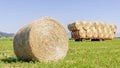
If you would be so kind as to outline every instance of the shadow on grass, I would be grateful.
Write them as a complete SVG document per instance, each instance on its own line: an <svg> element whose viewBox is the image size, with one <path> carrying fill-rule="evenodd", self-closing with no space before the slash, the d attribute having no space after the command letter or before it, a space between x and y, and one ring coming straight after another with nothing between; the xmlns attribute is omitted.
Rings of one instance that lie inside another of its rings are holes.
<svg viewBox="0 0 120 68"><path fill-rule="evenodd" d="M11 57L7 58L0 59L0 61L1 61L5 63L14 63L15 61L15 63L19 61L18 59Z"/></svg>
<svg viewBox="0 0 120 68"><path fill-rule="evenodd" d="M1 61L5 63L11 63L22 62L20 63L25 62L29 62L27 63L31 62L35 63L35 61L31 60L32 61L24 60L20 60L16 58L12 57L8 57L10 58L6 58L0 59L0 61Z"/></svg>

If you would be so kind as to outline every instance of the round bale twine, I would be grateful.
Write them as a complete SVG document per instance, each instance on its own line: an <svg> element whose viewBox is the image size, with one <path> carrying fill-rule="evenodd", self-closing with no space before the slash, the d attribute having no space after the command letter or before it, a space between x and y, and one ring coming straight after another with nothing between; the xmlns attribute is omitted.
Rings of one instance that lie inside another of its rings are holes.
<svg viewBox="0 0 120 68"><path fill-rule="evenodd" d="M68 49L68 39L67 34L64 28L59 22L54 19L50 17L44 17L31 23L21 28L16 34L14 38L14 51L16 55L19 58L17 59L24 60L36 60L44 62L55 61L60 60L58 59L62 59L66 56Z"/></svg>

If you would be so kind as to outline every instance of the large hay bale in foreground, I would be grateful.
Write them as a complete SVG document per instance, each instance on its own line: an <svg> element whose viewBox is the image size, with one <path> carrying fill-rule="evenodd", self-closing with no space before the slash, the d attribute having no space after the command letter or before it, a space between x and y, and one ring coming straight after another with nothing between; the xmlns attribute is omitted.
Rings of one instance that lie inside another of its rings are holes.
<svg viewBox="0 0 120 68"><path fill-rule="evenodd" d="M59 22L52 18L48 17L44 17L44 18L37 20L21 28L17 33L14 38L14 51L16 55L19 58L17 59L26 60L36 60L45 62L54 61L64 58L66 56L68 48L68 39L67 34L64 28L60 23L59 25Z"/></svg>

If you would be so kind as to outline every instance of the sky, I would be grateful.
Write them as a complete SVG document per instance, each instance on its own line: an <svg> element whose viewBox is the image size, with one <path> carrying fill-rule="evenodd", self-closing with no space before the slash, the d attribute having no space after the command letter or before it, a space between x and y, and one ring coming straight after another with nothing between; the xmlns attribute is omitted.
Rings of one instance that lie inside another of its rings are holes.
<svg viewBox="0 0 120 68"><path fill-rule="evenodd" d="M67 26L70 23L77 20L84 21L102 21L109 24L113 24L117 25L117 33L120 33L120 0L0 0L0 31L5 32L12 33L16 33L18 29L22 27L22 26L31 22L42 17L46 16L50 16L58 20L65 28L67 32L69 32Z"/></svg>

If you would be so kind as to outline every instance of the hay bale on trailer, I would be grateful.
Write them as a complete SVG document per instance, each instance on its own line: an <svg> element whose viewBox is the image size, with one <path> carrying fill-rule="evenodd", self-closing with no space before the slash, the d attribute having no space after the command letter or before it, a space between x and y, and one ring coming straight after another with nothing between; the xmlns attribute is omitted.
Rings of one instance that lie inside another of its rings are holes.
<svg viewBox="0 0 120 68"><path fill-rule="evenodd" d="M72 38L77 39L82 38L86 38L86 32L82 27L81 29L76 31L72 31L71 34Z"/></svg>
<svg viewBox="0 0 120 68"><path fill-rule="evenodd" d="M116 33L117 27L116 25L112 24L108 27L110 28L112 32Z"/></svg>
<svg viewBox="0 0 120 68"><path fill-rule="evenodd" d="M83 27L83 23L80 21L75 21L75 22L68 25L68 29L71 31L75 31L79 30Z"/></svg>
<svg viewBox="0 0 120 68"><path fill-rule="evenodd" d="M56 61L65 57L67 53L68 47L68 39L67 34L63 26L56 20L50 17L44 17L44 18L34 21L31 23L21 28L16 34L14 38L14 51L16 55L19 58L17 59L24 60L36 60L46 62L52 61Z"/></svg>
<svg viewBox="0 0 120 68"><path fill-rule="evenodd" d="M98 22L93 22L93 26L97 29L98 28L100 28L100 23Z"/></svg>
<svg viewBox="0 0 120 68"><path fill-rule="evenodd" d="M83 23L83 28L86 32L90 27L89 22L85 21L81 22Z"/></svg>
<svg viewBox="0 0 120 68"><path fill-rule="evenodd" d="M93 35L91 29L87 29L86 33L86 37L89 38L91 38Z"/></svg>
<svg viewBox="0 0 120 68"><path fill-rule="evenodd" d="M92 28L91 26L91 31L93 35L92 37L96 39L97 37L98 39L98 33L97 29L93 26Z"/></svg>

